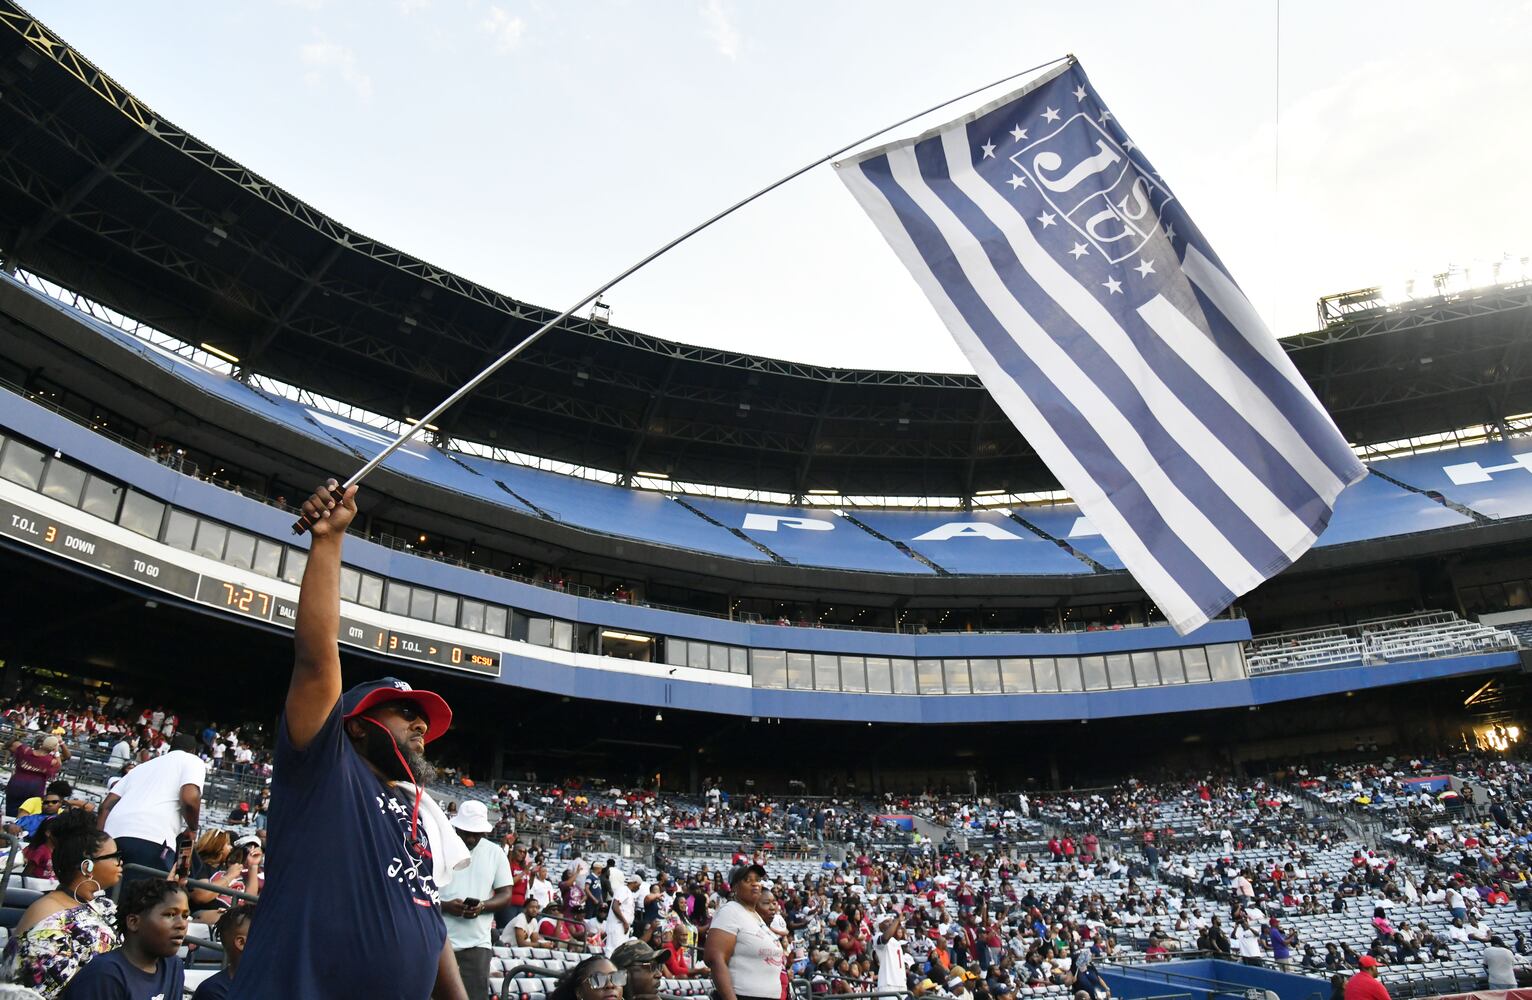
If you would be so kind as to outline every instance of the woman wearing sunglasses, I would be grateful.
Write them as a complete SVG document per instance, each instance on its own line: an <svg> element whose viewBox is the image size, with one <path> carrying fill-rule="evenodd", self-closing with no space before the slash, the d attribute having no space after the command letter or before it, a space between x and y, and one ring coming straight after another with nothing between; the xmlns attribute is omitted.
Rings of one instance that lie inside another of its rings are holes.
<svg viewBox="0 0 1532 1000"><path fill-rule="evenodd" d="M548 996L548 1000L621 1000L628 973L617 968L610 959L602 955L594 955L582 961L566 973Z"/></svg>
<svg viewBox="0 0 1532 1000"><path fill-rule="evenodd" d="M116 947L115 906L106 893L121 880L123 858L112 838L96 829L96 817L86 812L70 812L51 820L47 828L53 843L53 865L61 884L40 897L29 906L12 932L3 963L11 982L35 989L46 998L56 998L70 980L93 958Z"/></svg>

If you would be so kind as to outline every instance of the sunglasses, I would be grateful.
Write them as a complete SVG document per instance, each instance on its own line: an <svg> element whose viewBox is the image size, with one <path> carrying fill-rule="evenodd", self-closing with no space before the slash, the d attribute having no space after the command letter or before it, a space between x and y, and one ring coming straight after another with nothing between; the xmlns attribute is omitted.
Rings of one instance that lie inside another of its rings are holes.
<svg viewBox="0 0 1532 1000"><path fill-rule="evenodd" d="M584 978L583 984L599 990L614 987L619 988L627 984L628 976L626 970L618 970L610 973L602 972L593 973Z"/></svg>
<svg viewBox="0 0 1532 1000"><path fill-rule="evenodd" d="M125 859L125 852L119 851L109 854L97 856L93 856L90 860L96 862L115 861L121 864Z"/></svg>
<svg viewBox="0 0 1532 1000"><path fill-rule="evenodd" d="M43 800L42 804L45 806L52 805L62 805L62 800L58 798L49 798Z"/></svg>
<svg viewBox="0 0 1532 1000"><path fill-rule="evenodd" d="M429 726L430 720L416 702L401 700L387 703L383 706L395 712L407 723L420 719L426 721Z"/></svg>

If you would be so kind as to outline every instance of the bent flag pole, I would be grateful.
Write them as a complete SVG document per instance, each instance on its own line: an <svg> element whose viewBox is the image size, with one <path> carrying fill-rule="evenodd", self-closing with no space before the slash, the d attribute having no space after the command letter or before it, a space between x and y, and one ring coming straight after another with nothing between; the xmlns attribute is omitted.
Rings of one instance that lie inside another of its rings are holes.
<svg viewBox="0 0 1532 1000"><path fill-rule="evenodd" d="M799 176L875 138L943 108L1019 78L1024 77L1071 57L1058 57L986 84L905 117L857 139L799 168L745 197L674 238L604 282L512 347L444 399L422 417L416 420L344 483L329 488L338 502L348 488L361 481L396 451L509 362L580 309L596 300L609 289L692 237ZM293 533L300 535L312 526L313 518L304 513L292 526Z"/></svg>
<svg viewBox="0 0 1532 1000"><path fill-rule="evenodd" d="M1333 422L1158 173L1102 101L1073 57L1026 86L946 125L836 163L837 172L919 284L986 387L1178 632L1190 632L1301 556L1325 529L1339 493L1367 474Z"/></svg>

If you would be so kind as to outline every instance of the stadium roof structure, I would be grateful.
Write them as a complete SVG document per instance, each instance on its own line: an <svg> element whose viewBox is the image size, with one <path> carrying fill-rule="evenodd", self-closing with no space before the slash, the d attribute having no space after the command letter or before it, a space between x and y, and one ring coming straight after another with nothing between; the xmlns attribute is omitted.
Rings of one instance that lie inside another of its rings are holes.
<svg viewBox="0 0 1532 1000"><path fill-rule="evenodd" d="M0 0L0 256L8 270L24 268L184 340L214 345L243 367L389 416L416 417L556 313L479 285L351 230L155 114L11 0ZM844 495L972 497L982 492L1028 493L1057 489L1057 482L972 375L830 368L677 343L587 318L573 318L533 347L440 421L440 434L618 474L623 483L645 469L679 480L793 495L824 489ZM1467 290L1400 305L1362 296L1318 331L1287 338L1284 345L1346 434L1357 446L1428 435L1532 411L1532 283Z"/></svg>

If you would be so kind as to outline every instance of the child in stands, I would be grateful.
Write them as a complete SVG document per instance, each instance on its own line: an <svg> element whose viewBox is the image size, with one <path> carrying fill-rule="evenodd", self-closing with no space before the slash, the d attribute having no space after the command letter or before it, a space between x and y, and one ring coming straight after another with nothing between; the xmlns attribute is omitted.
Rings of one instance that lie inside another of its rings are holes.
<svg viewBox="0 0 1532 1000"><path fill-rule="evenodd" d="M189 902L185 891L175 883L161 878L134 882L124 890L116 915L123 942L119 948L94 959L79 972L62 993L63 1000L150 1000L182 997L184 989L184 967L178 955L190 922Z"/></svg>

